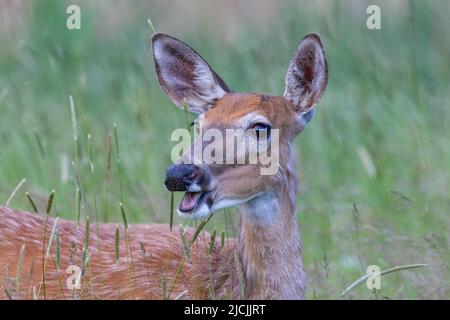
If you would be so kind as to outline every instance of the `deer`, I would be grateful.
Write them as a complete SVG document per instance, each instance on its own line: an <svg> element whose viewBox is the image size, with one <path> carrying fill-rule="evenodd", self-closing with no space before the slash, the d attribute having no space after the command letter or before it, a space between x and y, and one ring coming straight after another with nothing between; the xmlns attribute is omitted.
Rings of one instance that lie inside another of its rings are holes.
<svg viewBox="0 0 450 320"><path fill-rule="evenodd" d="M185 192L177 210L178 214L187 219L206 218L224 208L235 207L239 218L236 238L226 238L222 244L205 231L200 234L194 244L186 245L196 234L193 228L174 227L172 232L167 224L131 224L126 228L113 223L99 223L97 231L92 223L88 228L77 227L76 222L4 207L0 209L0 299L209 299L305 299L306 277L302 261L302 248L296 210L297 175L294 139L309 123L328 83L328 68L321 40L318 34L308 34L300 42L287 68L284 93L280 96L265 94L234 92L198 53L184 42L164 33L155 33L151 40L154 65L158 82L162 90L175 105L198 115L199 131L216 128L222 131L229 128L248 129L261 134L261 138L270 142L271 130L279 130L279 160L277 174L261 175L260 164L209 164L193 161L191 148L167 168L164 185L170 192ZM85 260L84 272L67 285L67 279L73 275L65 269L71 265L80 266ZM50 239L52 226L59 232L59 263L55 260L56 243ZM89 230L90 244L86 256L85 236ZM121 241L117 248L117 232L129 242ZM196 140L191 145L205 146Z"/></svg>

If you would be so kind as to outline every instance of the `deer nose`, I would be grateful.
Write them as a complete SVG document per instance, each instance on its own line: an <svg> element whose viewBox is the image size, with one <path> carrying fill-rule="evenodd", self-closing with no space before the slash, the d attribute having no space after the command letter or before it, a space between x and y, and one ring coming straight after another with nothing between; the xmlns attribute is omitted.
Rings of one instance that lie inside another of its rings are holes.
<svg viewBox="0 0 450 320"><path fill-rule="evenodd" d="M195 183L199 183L202 175L202 171L200 167L192 164L175 164L170 166L169 166L166 172L166 178L164 183L166 187L169 191L188 191L189 187Z"/></svg>

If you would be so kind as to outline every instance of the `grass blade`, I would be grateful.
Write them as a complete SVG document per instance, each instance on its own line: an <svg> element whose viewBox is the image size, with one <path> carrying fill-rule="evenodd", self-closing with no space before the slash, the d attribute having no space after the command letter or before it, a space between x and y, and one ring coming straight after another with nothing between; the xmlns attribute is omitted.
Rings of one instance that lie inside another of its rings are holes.
<svg viewBox="0 0 450 320"><path fill-rule="evenodd" d="M173 226L174 212L174 192L171 192L170 209L170 223L169 225L171 233L172 231Z"/></svg>
<svg viewBox="0 0 450 320"><path fill-rule="evenodd" d="M114 126L114 134L116 150L116 161L118 173L119 180L120 200L123 204L124 200L123 202L122 180L121 165L120 148L118 134L118 129L116 124L114 123L113 128Z"/></svg>
<svg viewBox="0 0 450 320"><path fill-rule="evenodd" d="M120 255L120 231L118 226L117 225L115 232L115 258L116 264L119 259Z"/></svg>
<svg viewBox="0 0 450 320"><path fill-rule="evenodd" d="M197 228L191 240L191 243L194 243L201 232L206 225L210 220L212 218L213 214L211 214L206 220L202 220L198 227Z"/></svg>
<svg viewBox="0 0 450 320"><path fill-rule="evenodd" d="M32 207L34 212L37 213L38 213L38 210L36 205L29 192L26 192L26 196Z"/></svg>
<svg viewBox="0 0 450 320"><path fill-rule="evenodd" d="M88 134L88 153L89 161L91 169L91 173L94 173L94 165L93 148L92 135L90 134Z"/></svg>
<svg viewBox="0 0 450 320"><path fill-rule="evenodd" d="M89 248L90 240L90 223L89 216L86 217L85 232L85 248L87 249Z"/></svg>
<svg viewBox="0 0 450 320"><path fill-rule="evenodd" d="M82 256L82 266L80 276L84 276L85 272L86 263L87 255L87 251L86 247L83 247Z"/></svg>
<svg viewBox="0 0 450 320"><path fill-rule="evenodd" d="M120 208L122 216L123 222L124 223L125 231L129 230L128 229L128 225L125 209L123 203L119 203Z"/></svg>
<svg viewBox="0 0 450 320"><path fill-rule="evenodd" d="M163 300L167 300L168 299L167 294L167 277L165 273L166 272L163 272L162 279L162 288Z"/></svg>
<svg viewBox="0 0 450 320"><path fill-rule="evenodd" d="M16 274L16 291L19 291L20 287L21 276L23 267L24 256L25 250L25 244L23 244L19 252L19 256L17 265Z"/></svg>
<svg viewBox="0 0 450 320"><path fill-rule="evenodd" d="M41 157L43 158L45 157L45 153L44 148L42 142L42 141L38 132L36 132L35 135L35 137L38 147Z"/></svg>
<svg viewBox="0 0 450 320"><path fill-rule="evenodd" d="M44 220L43 232L42 251L42 281L39 287L37 294L37 296L39 296L41 287L42 285L43 293L43 298L45 301L46 297L46 285L45 281L46 259L46 249L45 251L46 240L47 226L49 214L51 210L53 202L54 196L54 190L52 190L49 197L47 202L46 213Z"/></svg>
<svg viewBox="0 0 450 320"><path fill-rule="evenodd" d="M222 231L221 236L221 247L223 248L225 244L225 233L226 232Z"/></svg>
<svg viewBox="0 0 450 320"><path fill-rule="evenodd" d="M107 222L109 218L109 188L110 172L111 166L112 144L112 137L111 132L109 132L107 142L107 152L105 170L105 188L104 209L104 221Z"/></svg>
<svg viewBox="0 0 450 320"><path fill-rule="evenodd" d="M9 300L13 300L13 299L8 289L7 289L5 286L4 291Z"/></svg>
<svg viewBox="0 0 450 320"><path fill-rule="evenodd" d="M76 186L76 195L77 215L77 226L78 228L80 224L81 212L84 208L84 200L83 191L80 178L78 171L76 162L72 161L72 164L74 171Z"/></svg>
<svg viewBox="0 0 450 320"><path fill-rule="evenodd" d="M59 217L57 217L54 222L50 236L48 242L46 254L46 258L45 259L47 260L50 253L51 247L52 242L56 232L57 223L59 222Z"/></svg>
<svg viewBox="0 0 450 320"><path fill-rule="evenodd" d="M210 244L208 249L208 253L211 254L215 247L216 235L216 230L215 227L211 235L211 239Z"/></svg>
<svg viewBox="0 0 450 320"><path fill-rule="evenodd" d="M180 237L182 241L184 250L184 254L185 254L187 260L189 261L190 259L190 242L186 239L184 230L185 231L183 226L181 224L179 227L180 235Z"/></svg>
<svg viewBox="0 0 450 320"><path fill-rule="evenodd" d="M174 300L179 300L185 295L189 293L189 291L187 290L184 291L179 294L179 295L174 298Z"/></svg>
<svg viewBox="0 0 450 320"><path fill-rule="evenodd" d="M55 195L55 190L52 190L49 196L47 203L46 209L46 213L47 215L50 214L53 204Z"/></svg>
<svg viewBox="0 0 450 320"><path fill-rule="evenodd" d="M70 108L72 125L73 133L74 148L75 156L74 154L75 159L75 163L79 163L78 162L79 151L78 140L77 119L76 116L75 106L72 95L69 95Z"/></svg>
<svg viewBox="0 0 450 320"><path fill-rule="evenodd" d="M76 190L75 199L76 197L76 210L77 214L76 215L76 219L77 227L79 227L81 216L81 200L82 202L81 196L81 192L79 187L77 187Z"/></svg>
<svg viewBox="0 0 450 320"><path fill-rule="evenodd" d="M184 265L184 259L183 259L180 264L178 268L177 269L174 279L172 283L172 285L167 295L167 299L169 299L172 292L175 286L177 280L179 276Z"/></svg>
<svg viewBox="0 0 450 320"><path fill-rule="evenodd" d="M152 33L156 33L156 30L153 23L152 22L150 18L148 18L148 21L147 21L152 32Z"/></svg>
<svg viewBox="0 0 450 320"><path fill-rule="evenodd" d="M13 191L10 195L5 204L6 207L8 207L10 203L18 191L26 181L26 180L24 177L17 185Z"/></svg>
<svg viewBox="0 0 450 320"><path fill-rule="evenodd" d="M59 230L57 230L56 233L55 237L56 247L56 263L58 271L60 270L60 265L61 267L60 260L60 243Z"/></svg>
<svg viewBox="0 0 450 320"><path fill-rule="evenodd" d="M404 270L419 268L427 266L427 264L410 264L408 265L398 266L382 271L379 276L387 275L387 274L399 271ZM364 275L355 281L351 284L342 292L341 297L345 295L352 290L357 287L369 278L370 277L374 275L370 273Z"/></svg>

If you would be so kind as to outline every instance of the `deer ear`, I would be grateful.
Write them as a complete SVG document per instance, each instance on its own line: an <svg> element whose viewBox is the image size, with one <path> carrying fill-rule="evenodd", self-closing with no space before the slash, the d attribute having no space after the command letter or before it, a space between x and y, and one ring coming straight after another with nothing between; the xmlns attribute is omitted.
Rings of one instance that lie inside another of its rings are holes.
<svg viewBox="0 0 450 320"><path fill-rule="evenodd" d="M230 91L228 87L225 83L212 69L202 57L186 44L168 35L161 33L155 33L152 38L152 48L155 67L158 80L161 87L164 92L178 107L183 108L185 98L189 111L197 113L203 113L215 105L216 101L222 97L225 93Z"/></svg>
<svg viewBox="0 0 450 320"><path fill-rule="evenodd" d="M328 75L327 64L320 38L317 34L309 34L302 40L297 49L296 52L289 65L286 77L284 97L294 105L296 111L301 117L304 122L308 122L311 118L314 112L315 105L322 95L326 87L328 79Z"/></svg>

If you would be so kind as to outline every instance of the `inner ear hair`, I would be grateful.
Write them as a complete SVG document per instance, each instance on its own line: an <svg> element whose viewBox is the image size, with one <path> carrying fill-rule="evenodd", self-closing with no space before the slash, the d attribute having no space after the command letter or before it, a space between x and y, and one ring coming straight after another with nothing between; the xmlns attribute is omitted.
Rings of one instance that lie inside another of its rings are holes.
<svg viewBox="0 0 450 320"><path fill-rule="evenodd" d="M286 77L284 97L293 104L297 112L304 113L312 109L321 97L326 87L328 80L328 70L325 55L320 38L317 34L309 34L300 43L289 65Z"/></svg>
<svg viewBox="0 0 450 320"><path fill-rule="evenodd" d="M172 101L178 107L183 108L186 100L189 112L202 113L215 105L216 101L222 97L225 93L230 91L227 85L198 53L188 45L173 37L162 33L158 33L152 36L152 45L155 68L159 83L163 91Z"/></svg>

